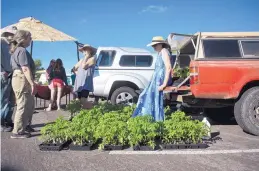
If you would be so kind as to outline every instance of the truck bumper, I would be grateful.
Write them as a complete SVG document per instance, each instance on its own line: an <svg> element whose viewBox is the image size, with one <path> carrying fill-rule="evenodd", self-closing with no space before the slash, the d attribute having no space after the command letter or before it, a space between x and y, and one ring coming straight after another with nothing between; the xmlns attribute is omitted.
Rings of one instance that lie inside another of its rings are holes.
<svg viewBox="0 0 259 171"><path fill-rule="evenodd" d="M170 101L170 103L180 103L187 107L204 108L219 108L223 107L232 106L234 105L234 100L230 99L229 100L223 99L213 99L195 98L195 97L191 92L189 87L187 86L183 86L177 89L175 88L177 87L167 87L164 92L164 95L167 101Z"/></svg>

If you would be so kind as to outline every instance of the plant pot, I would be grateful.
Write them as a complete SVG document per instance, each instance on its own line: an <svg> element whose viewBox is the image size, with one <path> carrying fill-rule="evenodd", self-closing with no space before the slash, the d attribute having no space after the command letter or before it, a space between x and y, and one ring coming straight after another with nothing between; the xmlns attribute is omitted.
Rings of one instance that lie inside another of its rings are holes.
<svg viewBox="0 0 259 171"><path fill-rule="evenodd" d="M196 145L198 146L196 147L203 149L204 148L208 148L210 146L208 144L204 143L200 143Z"/></svg>
<svg viewBox="0 0 259 171"><path fill-rule="evenodd" d="M71 145L70 143L69 149L75 151L90 151L92 146L94 145L91 143L85 143L82 145L75 145L72 143Z"/></svg>
<svg viewBox="0 0 259 171"><path fill-rule="evenodd" d="M123 147L125 146L121 145L104 145L104 150L110 151L111 150L123 150Z"/></svg>
<svg viewBox="0 0 259 171"><path fill-rule="evenodd" d="M178 149L179 148L177 144L162 144L160 145L161 149Z"/></svg>
<svg viewBox="0 0 259 171"><path fill-rule="evenodd" d="M62 143L54 143L56 144L52 143L46 143L44 142L39 145L40 150L43 151L60 151L66 147L72 142L70 141L66 141Z"/></svg>
<svg viewBox="0 0 259 171"><path fill-rule="evenodd" d="M163 150L178 149L198 149L210 147L205 143L199 143L197 144L161 144L160 146Z"/></svg>
<svg viewBox="0 0 259 171"><path fill-rule="evenodd" d="M156 150L151 147L151 146L137 145L133 147L133 150L136 151L153 151Z"/></svg>
<svg viewBox="0 0 259 171"><path fill-rule="evenodd" d="M177 76L173 76L172 79L172 81L175 81L179 79L181 77Z"/></svg>
<svg viewBox="0 0 259 171"><path fill-rule="evenodd" d="M189 146L189 144L178 144L177 147L178 145L178 149L187 149Z"/></svg>

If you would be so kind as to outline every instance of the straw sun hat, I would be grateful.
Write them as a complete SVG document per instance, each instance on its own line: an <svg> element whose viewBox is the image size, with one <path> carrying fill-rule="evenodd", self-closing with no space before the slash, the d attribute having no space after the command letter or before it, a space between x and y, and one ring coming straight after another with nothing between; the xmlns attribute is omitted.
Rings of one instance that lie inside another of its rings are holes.
<svg viewBox="0 0 259 171"><path fill-rule="evenodd" d="M77 49L81 52L83 52L85 50L89 49L93 52L96 52L98 50L92 46L88 44L84 44L83 46L79 47L79 49Z"/></svg>
<svg viewBox="0 0 259 171"><path fill-rule="evenodd" d="M161 36L156 36L152 38L152 42L147 45L148 46L153 46L157 44L164 44L168 46L169 46L169 45L166 40L163 40L165 39Z"/></svg>
<svg viewBox="0 0 259 171"><path fill-rule="evenodd" d="M85 44L78 49L80 52L84 52L83 51L88 49L91 50L91 55L93 55L87 60L86 64L87 62L88 66L92 66L95 65L96 61L94 57L92 56L94 55L96 54L97 50L97 49L92 46L88 44Z"/></svg>

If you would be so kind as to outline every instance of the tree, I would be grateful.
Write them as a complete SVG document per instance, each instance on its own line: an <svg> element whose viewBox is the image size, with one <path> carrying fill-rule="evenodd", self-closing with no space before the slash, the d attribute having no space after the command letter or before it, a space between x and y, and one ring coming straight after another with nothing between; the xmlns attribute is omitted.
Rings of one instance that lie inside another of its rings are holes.
<svg viewBox="0 0 259 171"><path fill-rule="evenodd" d="M45 68L42 67L42 63L40 59L35 59L34 61L36 69L36 71L38 70L42 70Z"/></svg>

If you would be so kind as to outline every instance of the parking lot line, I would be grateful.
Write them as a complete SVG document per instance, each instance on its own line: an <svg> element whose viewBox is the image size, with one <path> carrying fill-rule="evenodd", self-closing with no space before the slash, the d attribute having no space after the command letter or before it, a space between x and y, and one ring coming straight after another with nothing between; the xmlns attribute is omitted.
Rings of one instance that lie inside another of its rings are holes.
<svg viewBox="0 0 259 171"><path fill-rule="evenodd" d="M109 154L114 155L200 155L217 154L228 154L245 153L259 153L259 149L233 149L231 150L172 150L154 151L113 151L109 152Z"/></svg>

